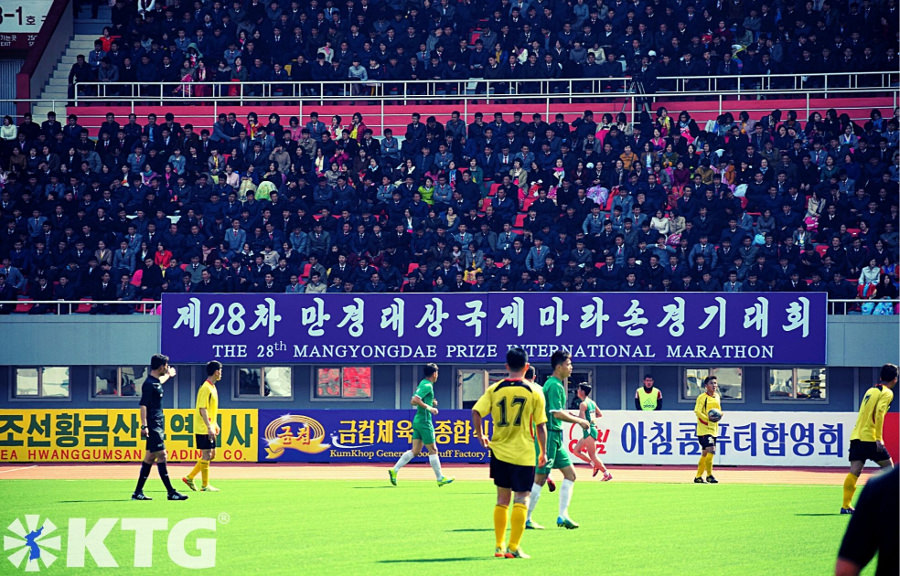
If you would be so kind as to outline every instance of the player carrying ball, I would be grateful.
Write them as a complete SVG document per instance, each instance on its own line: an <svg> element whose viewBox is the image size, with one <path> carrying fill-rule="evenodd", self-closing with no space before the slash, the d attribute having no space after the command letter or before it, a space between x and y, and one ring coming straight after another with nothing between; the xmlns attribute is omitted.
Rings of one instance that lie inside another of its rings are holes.
<svg viewBox="0 0 900 576"><path fill-rule="evenodd" d="M721 400L718 392L717 377L708 375L704 380L705 392L699 395L695 404L694 412L697 418L697 425L696 432L702 451L694 483L706 483L715 484L719 481L712 475L713 461L715 451L716 437L718 429L718 421L711 420L709 414L710 410L717 410L721 415ZM706 479L704 482L703 476L704 468L706 472Z"/></svg>

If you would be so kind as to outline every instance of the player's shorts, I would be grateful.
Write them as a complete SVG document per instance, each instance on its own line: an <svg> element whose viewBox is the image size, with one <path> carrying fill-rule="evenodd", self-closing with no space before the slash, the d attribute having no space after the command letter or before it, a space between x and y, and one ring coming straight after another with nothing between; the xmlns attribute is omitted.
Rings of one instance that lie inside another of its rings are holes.
<svg viewBox="0 0 900 576"><path fill-rule="evenodd" d="M716 437L712 435L702 435L698 437L698 441L702 449L706 449L712 447L714 448L716 444Z"/></svg>
<svg viewBox="0 0 900 576"><path fill-rule="evenodd" d="M414 421L412 427L412 439L419 439L426 445L435 444L435 435L433 423L419 423Z"/></svg>
<svg viewBox="0 0 900 576"><path fill-rule="evenodd" d="M572 464L568 453L563 445L563 437L561 431L548 431L546 452L547 460L547 464L543 467L537 469L538 474L548 475L552 469L563 469Z"/></svg>
<svg viewBox="0 0 900 576"><path fill-rule="evenodd" d="M849 458L850 461L862 461L871 460L875 462L881 462L890 459L890 455L885 448L879 449L875 441L863 441L856 439L850 441Z"/></svg>
<svg viewBox="0 0 900 576"><path fill-rule="evenodd" d="M165 450L165 433L163 429L159 428L148 428L148 436L146 439L146 450L151 453L158 452Z"/></svg>
<svg viewBox="0 0 900 576"><path fill-rule="evenodd" d="M582 429L583 438L587 438L590 437L596 440L598 439L598 431L596 427L592 424L587 430Z"/></svg>
<svg viewBox="0 0 900 576"><path fill-rule="evenodd" d="M494 480L494 484L499 487L509 489L515 492L530 492L534 481L535 468L532 466L528 466L512 464L501 460L497 458L491 452L490 463L490 477Z"/></svg>
<svg viewBox="0 0 900 576"><path fill-rule="evenodd" d="M215 449L215 442L209 438L209 434L195 434L195 440L196 448L202 450L206 450Z"/></svg>

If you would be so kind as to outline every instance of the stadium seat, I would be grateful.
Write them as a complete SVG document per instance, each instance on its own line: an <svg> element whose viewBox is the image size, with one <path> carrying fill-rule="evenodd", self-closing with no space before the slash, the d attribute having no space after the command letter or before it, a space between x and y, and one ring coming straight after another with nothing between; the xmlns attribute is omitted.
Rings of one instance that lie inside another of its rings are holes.
<svg viewBox="0 0 900 576"><path fill-rule="evenodd" d="M80 300L82 303L78 305L74 312L79 313L89 313L91 310L91 306L90 302L93 300L90 298L81 298Z"/></svg>
<svg viewBox="0 0 900 576"><path fill-rule="evenodd" d="M858 237L861 231L859 228L847 228L847 232L854 238Z"/></svg>
<svg viewBox="0 0 900 576"><path fill-rule="evenodd" d="M820 244L815 247L815 251L819 254L820 257L824 257L824 256L828 249L828 246L825 244Z"/></svg>
<svg viewBox="0 0 900 576"><path fill-rule="evenodd" d="M407 275L410 275L417 270L419 266L418 263L410 263L407 270Z"/></svg>
<svg viewBox="0 0 900 576"><path fill-rule="evenodd" d="M16 305L15 312L18 313L26 313L30 311L34 305L31 298L23 296L18 297L19 304Z"/></svg>
<svg viewBox="0 0 900 576"><path fill-rule="evenodd" d="M131 284L137 287L140 287L143 273L143 270L137 270L133 275L131 280Z"/></svg>
<svg viewBox="0 0 900 576"><path fill-rule="evenodd" d="M305 263L303 269L300 275L300 279L305 282L305 281L309 279L311 269L311 265L309 263Z"/></svg>
<svg viewBox="0 0 900 576"><path fill-rule="evenodd" d="M492 201L491 197L485 197L482 202L482 211L486 211L487 207L491 206L492 202Z"/></svg>
<svg viewBox="0 0 900 576"><path fill-rule="evenodd" d="M525 219L527 215L525 214L520 214L522 213L516 215L514 225L515 228L522 228L524 224Z"/></svg>

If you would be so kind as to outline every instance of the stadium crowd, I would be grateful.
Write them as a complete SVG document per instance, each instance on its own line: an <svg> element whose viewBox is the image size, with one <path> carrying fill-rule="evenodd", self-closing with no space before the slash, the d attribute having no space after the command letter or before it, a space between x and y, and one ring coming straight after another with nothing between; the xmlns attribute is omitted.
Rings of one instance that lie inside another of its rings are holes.
<svg viewBox="0 0 900 576"><path fill-rule="evenodd" d="M898 241L898 111L857 123L832 109L801 120L795 112L775 110L761 118L727 113L700 127L686 110L673 115L661 108L635 116L584 113L579 117L453 116L445 123L413 113L404 134L374 134L359 113L350 118L292 118L222 115L210 126L181 125L172 112L120 119L109 113L94 140L71 114L62 125L52 114L40 125L27 115L17 124L8 116L0 127L0 226L0 299L156 299L165 291L345 292L499 290L688 290L721 291L818 290L837 298L895 297ZM484 78L514 79L525 92L540 78L615 78L626 70L652 89L665 76L896 69L897 2L763 4L683 2L632 3L440 0L433 2L262 2L134 3L116 0L112 22L92 53L74 64L70 81L141 82L176 80L179 89L205 95L204 81L357 79Z"/></svg>
<svg viewBox="0 0 900 576"><path fill-rule="evenodd" d="M109 113L95 142L71 114L65 127L51 117L40 125L25 117L12 140L3 140L2 235L1 301L25 294L36 300L92 298L98 300L157 298L165 291L343 292L513 290L827 291L832 298L896 297L898 198L898 119L873 110L863 127L832 110L801 123L793 112L774 111L758 120L726 114L702 131L686 111L672 117L661 107L653 118L645 112L634 125L606 114L597 122L589 110L570 123L559 113L549 125L538 113L527 123L518 112L510 119L497 112L487 124L478 113L468 126L455 112L446 125L413 113L402 140L389 132L377 141L358 112L348 124L337 116L327 125L314 112L283 127L275 113L264 126L252 112L245 120L223 113L209 129L179 124L172 113L140 123L133 114L122 125Z"/></svg>
<svg viewBox="0 0 900 576"><path fill-rule="evenodd" d="M111 23L88 56L81 56L70 72L70 82L118 82L142 85L146 96L155 93L148 83L165 80L167 94L210 96L210 82L270 82L274 92L288 93L287 81L350 81L357 94L373 83L383 83L388 94L399 88L391 81L488 79L516 80L493 85L495 92L535 93L546 80L552 92L566 88L554 79L613 79L628 75L641 80L640 89L650 92L675 89L674 77L747 75L752 85L768 74L849 73L898 70L898 16L896 0L818 0L796 1L688 0L408 0L291 0L132 1L115 0ZM621 82L603 81L602 91L622 90ZM244 95L261 94L261 84L245 86ZM318 86L309 83L302 88L305 95L318 95ZM804 85L813 88L823 85L822 77L808 79ZM720 89L735 88L736 80L721 81ZM424 86L409 85L408 94L424 91ZM335 94L344 88L328 85L325 94ZM686 87L691 90L707 84L697 80ZM106 95L115 94L118 88L106 87ZM831 79L830 87L841 83L841 77ZM444 90L451 92L459 86L449 83ZM863 87L876 79L863 77Z"/></svg>

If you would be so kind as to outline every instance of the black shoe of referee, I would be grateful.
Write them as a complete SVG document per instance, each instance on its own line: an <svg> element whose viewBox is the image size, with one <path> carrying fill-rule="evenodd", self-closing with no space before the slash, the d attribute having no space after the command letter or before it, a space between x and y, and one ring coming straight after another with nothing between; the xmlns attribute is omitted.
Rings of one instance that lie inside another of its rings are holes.
<svg viewBox="0 0 900 576"><path fill-rule="evenodd" d="M175 491L168 493L168 500L187 500L188 496Z"/></svg>

